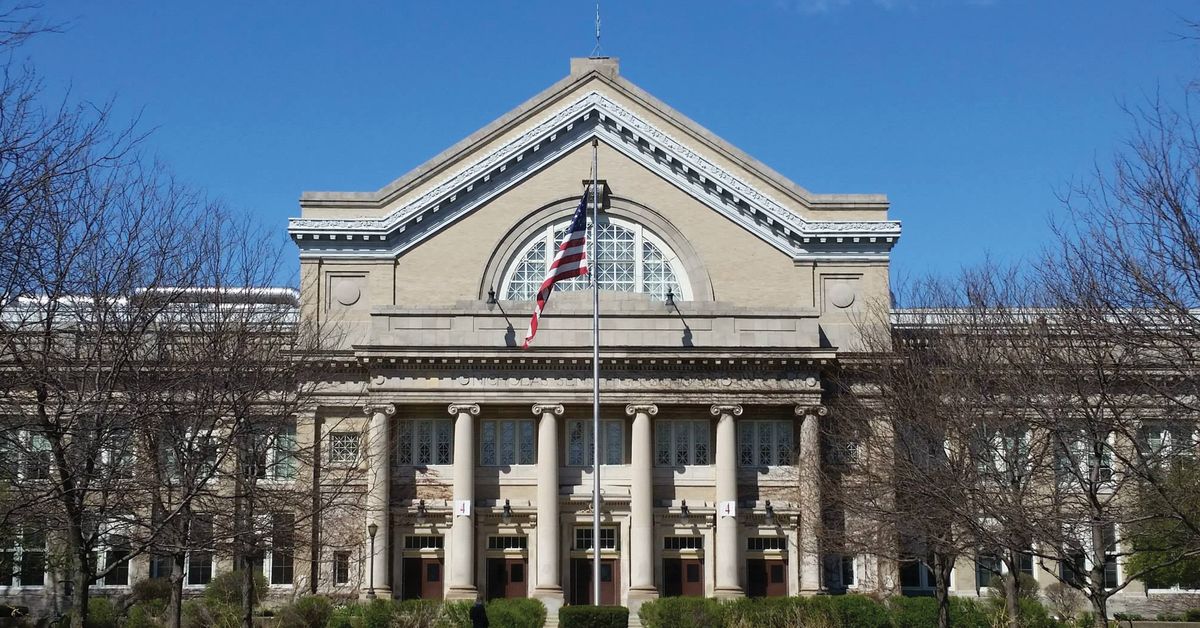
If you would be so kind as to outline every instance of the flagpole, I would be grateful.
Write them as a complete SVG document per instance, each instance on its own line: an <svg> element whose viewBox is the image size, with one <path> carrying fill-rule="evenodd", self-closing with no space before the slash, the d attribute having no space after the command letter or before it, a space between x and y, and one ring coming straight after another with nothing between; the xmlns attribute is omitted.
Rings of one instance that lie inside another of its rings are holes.
<svg viewBox="0 0 1200 628"><path fill-rule="evenodd" d="M601 439L600 424L600 392L599 329L598 250L597 240L599 216L599 208L597 184L598 176L598 138L592 138L593 157L591 190L593 213L589 270L592 276L593 318L593 533L593 605L601 606L600 593L601 548L600 535L601 505L600 490L600 443Z"/></svg>

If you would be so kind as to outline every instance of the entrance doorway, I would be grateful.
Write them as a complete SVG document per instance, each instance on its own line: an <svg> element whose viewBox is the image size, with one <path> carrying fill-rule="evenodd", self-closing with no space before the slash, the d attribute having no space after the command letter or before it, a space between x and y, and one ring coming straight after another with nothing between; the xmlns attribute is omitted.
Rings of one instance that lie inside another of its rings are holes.
<svg viewBox="0 0 1200 628"><path fill-rule="evenodd" d="M402 599L443 599L443 564L442 557L434 557L407 557L403 558Z"/></svg>
<svg viewBox="0 0 1200 628"><path fill-rule="evenodd" d="M593 605L593 588L592 584L593 564L591 558L571 558L570 596L569 603L575 605ZM600 568L600 605L619 605L619 593L620 589L619 574L619 561L615 559L601 559Z"/></svg>
<svg viewBox="0 0 1200 628"><path fill-rule="evenodd" d="M701 558L663 558L662 589L661 593L664 597L685 596L704 597L703 561Z"/></svg>
<svg viewBox="0 0 1200 628"><path fill-rule="evenodd" d="M772 597L788 595L787 578L787 561L783 559L747 559L747 587L746 591L748 597Z"/></svg>
<svg viewBox="0 0 1200 628"><path fill-rule="evenodd" d="M488 600L499 598L522 598L528 596L527 575L527 561L523 558L501 558L487 558L487 569L486 596Z"/></svg>

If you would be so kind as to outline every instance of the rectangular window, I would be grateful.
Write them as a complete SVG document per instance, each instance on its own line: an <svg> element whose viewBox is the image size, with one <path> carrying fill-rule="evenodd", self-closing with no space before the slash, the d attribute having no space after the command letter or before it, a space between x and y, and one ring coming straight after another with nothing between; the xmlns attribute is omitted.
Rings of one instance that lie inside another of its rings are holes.
<svg viewBox="0 0 1200 628"><path fill-rule="evenodd" d="M329 461L333 464L355 464L359 458L360 436L359 432L335 432L330 434L330 444Z"/></svg>
<svg viewBox="0 0 1200 628"><path fill-rule="evenodd" d="M427 465L441 465L452 464L453 444L453 425L451 419L405 419L397 422L396 455L397 464L418 466Z"/></svg>
<svg viewBox="0 0 1200 628"><path fill-rule="evenodd" d="M507 535L501 536L492 536L488 537L488 550L523 550L527 548L527 536Z"/></svg>
<svg viewBox="0 0 1200 628"><path fill-rule="evenodd" d="M671 466L706 465L710 464L710 422L706 420L660 420L655 422L656 453L655 463L659 466Z"/></svg>
<svg viewBox="0 0 1200 628"><path fill-rule="evenodd" d="M781 466L794 464L792 458L793 448L793 423L789 421L738 421L739 465L746 467Z"/></svg>
<svg viewBox="0 0 1200 628"><path fill-rule="evenodd" d="M591 466L593 459L592 420L572 420L567 422L567 465L572 466ZM601 425L603 439L600 444L602 464L611 465L624 464L624 420L602 420Z"/></svg>
<svg viewBox="0 0 1200 628"><path fill-rule="evenodd" d="M580 527L575 529L575 550L589 550L593 548L592 537L593 531L591 527ZM612 527L602 527L600 530L600 550L613 550L617 549L617 529Z"/></svg>
<svg viewBox="0 0 1200 628"><path fill-rule="evenodd" d="M786 550L786 539L783 537L752 537L747 539L747 551L753 551Z"/></svg>
<svg viewBox="0 0 1200 628"><path fill-rule="evenodd" d="M172 571L173 557L166 555L151 555L149 565L149 578L170 578Z"/></svg>
<svg viewBox="0 0 1200 628"><path fill-rule="evenodd" d="M288 480L295 479L298 471L298 467L296 459L296 449L297 445L296 426L294 422L290 422L282 427L273 435L271 446L268 452L268 476L278 480Z"/></svg>
<svg viewBox="0 0 1200 628"><path fill-rule="evenodd" d="M1074 553L1065 557L1060 563L1060 574L1064 583L1077 588L1082 588L1087 580L1086 557L1084 553Z"/></svg>
<svg viewBox="0 0 1200 628"><path fill-rule="evenodd" d="M21 586L43 586L45 582L46 554L46 536L43 530L27 530L22 534L20 568L19 577Z"/></svg>
<svg viewBox="0 0 1200 628"><path fill-rule="evenodd" d="M289 585L293 583L294 571L294 515L287 513L276 513L271 516L271 530L270 561L271 566L270 585Z"/></svg>
<svg viewBox="0 0 1200 628"><path fill-rule="evenodd" d="M535 454L536 449L534 423L533 419L521 419L517 420L485 420L481 422L480 453L480 465L485 466L507 466L517 464L527 465L536 463Z"/></svg>
<svg viewBox="0 0 1200 628"><path fill-rule="evenodd" d="M988 588L993 577L1000 575L1002 570L1000 560L996 555L988 553L981 553L976 556L975 563L975 573L976 589L983 589Z"/></svg>
<svg viewBox="0 0 1200 628"><path fill-rule="evenodd" d="M664 550L703 550L703 537L697 536L681 536L677 537L664 537Z"/></svg>
<svg viewBox="0 0 1200 628"><path fill-rule="evenodd" d="M37 434L29 434L27 448L22 472L25 479L37 480L48 479L50 475L52 454L49 441L44 436Z"/></svg>
<svg viewBox="0 0 1200 628"><path fill-rule="evenodd" d="M442 549L444 546L444 537L439 535L406 535L404 548L410 550L429 549Z"/></svg>
<svg viewBox="0 0 1200 628"><path fill-rule="evenodd" d="M351 555L349 551L335 551L333 557L333 578L334 584L345 584L349 583L350 564L350 557Z"/></svg>
<svg viewBox="0 0 1200 628"><path fill-rule="evenodd" d="M214 541L212 521L208 519L196 519L191 523L190 544L194 548L187 552L185 563L185 581L188 586L201 586L206 585L212 580L214 553L212 549Z"/></svg>

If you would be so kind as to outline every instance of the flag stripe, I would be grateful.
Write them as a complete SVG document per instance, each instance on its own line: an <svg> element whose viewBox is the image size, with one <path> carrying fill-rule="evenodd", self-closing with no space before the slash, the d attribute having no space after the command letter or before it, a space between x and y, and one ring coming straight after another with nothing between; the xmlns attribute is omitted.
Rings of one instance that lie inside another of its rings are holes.
<svg viewBox="0 0 1200 628"><path fill-rule="evenodd" d="M536 295L536 303L522 347L527 349L536 334L541 314L557 282L585 275L589 272L586 246L587 224L587 198L586 193L582 198L555 256L548 268L547 273Z"/></svg>

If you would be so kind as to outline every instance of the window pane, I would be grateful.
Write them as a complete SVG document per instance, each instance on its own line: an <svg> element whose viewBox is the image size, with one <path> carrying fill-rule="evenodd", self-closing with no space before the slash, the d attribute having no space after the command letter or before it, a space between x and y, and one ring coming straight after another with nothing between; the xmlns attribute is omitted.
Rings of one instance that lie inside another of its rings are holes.
<svg viewBox="0 0 1200 628"><path fill-rule="evenodd" d="M706 421L695 421L693 425L694 455L693 464L698 465L709 465L709 441L710 437L709 428L709 423Z"/></svg>
<svg viewBox="0 0 1200 628"><path fill-rule="evenodd" d="M776 464L781 465L788 465L793 463L793 427L791 421L781 421L776 423L776 435L777 449Z"/></svg>
<svg viewBox="0 0 1200 628"><path fill-rule="evenodd" d="M672 451L672 444L671 423L664 421L657 421L655 425L656 443L656 464L660 466L671 466L672 460L671 449Z"/></svg>
<svg viewBox="0 0 1200 628"><path fill-rule="evenodd" d="M334 584L344 584L349 582L350 553L345 551L334 552Z"/></svg>
<svg viewBox="0 0 1200 628"><path fill-rule="evenodd" d="M614 465L623 463L623 421L605 421L606 438L604 456L604 464Z"/></svg>
<svg viewBox="0 0 1200 628"><path fill-rule="evenodd" d="M774 450L773 425L769 423L759 423L757 426L759 433L759 438L758 457L757 464L761 466L776 464L773 454Z"/></svg>
<svg viewBox="0 0 1200 628"><path fill-rule="evenodd" d="M496 465L496 430L494 421L484 421L481 425L481 441L480 464L490 466Z"/></svg>
<svg viewBox="0 0 1200 628"><path fill-rule="evenodd" d="M755 462L754 459L755 435L754 424L749 422L742 422L738 424L739 436L739 461L742 466L753 466Z"/></svg>
<svg viewBox="0 0 1200 628"><path fill-rule="evenodd" d="M685 422L677 422L673 424L674 433L675 453L674 462L675 466L684 466L690 464L690 424Z"/></svg>
<svg viewBox="0 0 1200 628"><path fill-rule="evenodd" d="M585 454L586 446L585 422L576 420L568 423L568 465L577 466L584 466L589 457Z"/></svg>
<svg viewBox="0 0 1200 628"><path fill-rule="evenodd" d="M531 464L535 463L535 449L534 422L531 420L524 420L519 422L520 432L519 437L520 449L519 464Z"/></svg>
<svg viewBox="0 0 1200 628"><path fill-rule="evenodd" d="M433 460L432 426L431 421L427 420L417 421L417 450L416 463L422 465L432 464Z"/></svg>
<svg viewBox="0 0 1200 628"><path fill-rule="evenodd" d="M412 421L406 420L398 421L397 438L397 458L398 464L405 465L409 465L413 464L413 431L414 427Z"/></svg>
<svg viewBox="0 0 1200 628"><path fill-rule="evenodd" d="M514 422L509 420L499 422L500 432L500 441L499 463L502 465L511 465L516 463L516 444L515 440L516 436Z"/></svg>
<svg viewBox="0 0 1200 628"><path fill-rule="evenodd" d="M452 454L453 432L451 420L446 420L440 420L436 422L437 428L437 455L436 464L452 464Z"/></svg>

